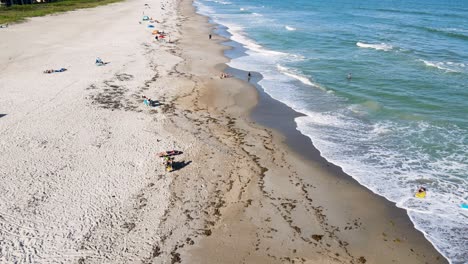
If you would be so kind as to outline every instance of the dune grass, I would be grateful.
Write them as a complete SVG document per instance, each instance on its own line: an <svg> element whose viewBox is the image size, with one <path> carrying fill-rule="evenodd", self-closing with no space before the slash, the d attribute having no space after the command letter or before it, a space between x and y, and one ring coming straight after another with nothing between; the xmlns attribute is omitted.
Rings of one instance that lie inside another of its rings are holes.
<svg viewBox="0 0 468 264"><path fill-rule="evenodd" d="M49 3L35 4L19 5L15 5L11 7L0 7L0 24L19 22L25 21L27 17L31 17L44 16L50 14L64 12L84 8L91 8L102 5L123 1L124 0L58 0L60 1Z"/></svg>

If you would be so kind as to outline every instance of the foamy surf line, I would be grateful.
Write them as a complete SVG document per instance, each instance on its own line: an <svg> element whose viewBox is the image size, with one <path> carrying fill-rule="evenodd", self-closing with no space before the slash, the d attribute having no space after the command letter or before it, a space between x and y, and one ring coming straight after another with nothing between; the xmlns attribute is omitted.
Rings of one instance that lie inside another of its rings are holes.
<svg viewBox="0 0 468 264"><path fill-rule="evenodd" d="M419 61L423 62L427 67L431 67L446 71L446 72L461 73L467 68L465 64L464 63L446 62L434 62L420 59Z"/></svg>
<svg viewBox="0 0 468 264"><path fill-rule="evenodd" d="M293 70L283 66L279 64L276 64L278 71L290 77L300 81L302 83L306 85L321 89L322 90L326 92L328 92L326 89L321 86L317 84L312 82L309 78L305 76L293 71Z"/></svg>

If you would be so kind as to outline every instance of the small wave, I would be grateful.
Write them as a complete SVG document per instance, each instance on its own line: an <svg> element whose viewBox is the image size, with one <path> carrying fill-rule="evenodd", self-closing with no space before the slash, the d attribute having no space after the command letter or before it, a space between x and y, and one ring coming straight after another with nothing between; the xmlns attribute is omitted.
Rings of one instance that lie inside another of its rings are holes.
<svg viewBox="0 0 468 264"><path fill-rule="evenodd" d="M243 32L243 27L242 27L238 25L228 23L224 23L224 25L228 28L227 31L232 35L231 38L232 40L237 42L241 44L246 48L253 51L272 56L282 56L294 58L292 54L277 51L269 50L265 49L260 45L246 36Z"/></svg>
<svg viewBox="0 0 468 264"><path fill-rule="evenodd" d="M388 9L382 8L380 9L375 9L375 11L385 12L392 13L410 14L421 15L433 15L432 13L419 11L408 10L394 9ZM373 9L369 9L367 10L371 10Z"/></svg>
<svg viewBox="0 0 468 264"><path fill-rule="evenodd" d="M324 91L326 91L326 89L318 85L313 83L306 77L298 73L293 70L283 66L277 64L277 69L282 73L288 76L298 80L304 84L318 88Z"/></svg>
<svg viewBox="0 0 468 264"><path fill-rule="evenodd" d="M377 44L370 44L361 42L357 42L356 44L358 47L365 48L369 48L377 50L389 51L390 50L394 47L388 44L383 43Z"/></svg>
<svg viewBox="0 0 468 264"><path fill-rule="evenodd" d="M289 26L286 25L285 28L289 31L295 31L296 29L296 28Z"/></svg>
<svg viewBox="0 0 468 264"><path fill-rule="evenodd" d="M463 69L466 68L466 65L462 63L448 62L433 62L420 59L426 66L435 68L449 72L456 72L460 73L463 72Z"/></svg>
<svg viewBox="0 0 468 264"><path fill-rule="evenodd" d="M231 2L223 1L215 1L213 2L219 3L225 5L233 4Z"/></svg>
<svg viewBox="0 0 468 264"><path fill-rule="evenodd" d="M261 14L253 12L252 15L255 16L264 16Z"/></svg>
<svg viewBox="0 0 468 264"><path fill-rule="evenodd" d="M446 36L448 37L455 38L463 40L468 40L468 36L466 30L457 28L438 28L421 26L407 25L407 26L431 33L433 33Z"/></svg>

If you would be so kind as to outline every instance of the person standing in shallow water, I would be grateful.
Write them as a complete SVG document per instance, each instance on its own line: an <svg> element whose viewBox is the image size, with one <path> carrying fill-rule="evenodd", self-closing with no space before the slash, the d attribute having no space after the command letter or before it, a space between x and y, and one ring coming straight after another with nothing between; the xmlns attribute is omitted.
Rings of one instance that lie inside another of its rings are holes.
<svg viewBox="0 0 468 264"><path fill-rule="evenodd" d="M248 81L250 81L251 77L251 73L249 71L248 73Z"/></svg>

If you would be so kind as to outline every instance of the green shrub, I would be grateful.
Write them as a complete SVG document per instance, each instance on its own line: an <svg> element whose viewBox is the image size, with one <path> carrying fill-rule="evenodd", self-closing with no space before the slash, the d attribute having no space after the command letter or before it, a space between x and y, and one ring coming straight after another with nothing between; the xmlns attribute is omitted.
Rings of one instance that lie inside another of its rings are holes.
<svg viewBox="0 0 468 264"><path fill-rule="evenodd" d="M0 24L25 21L27 17L31 17L44 16L50 14L64 12L84 8L91 8L112 3L118 2L123 0L59 0L59 1L48 3L41 3L21 5L14 5L10 7L6 7L4 6L0 7Z"/></svg>

